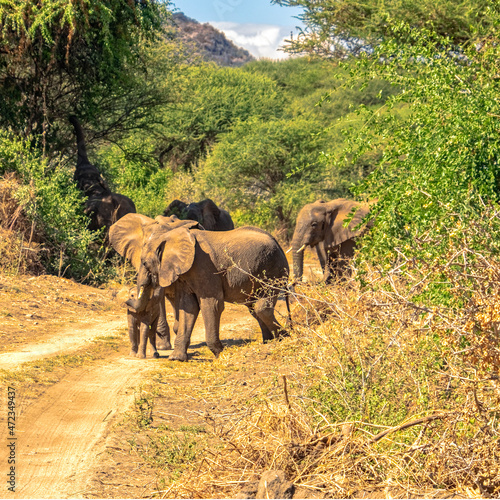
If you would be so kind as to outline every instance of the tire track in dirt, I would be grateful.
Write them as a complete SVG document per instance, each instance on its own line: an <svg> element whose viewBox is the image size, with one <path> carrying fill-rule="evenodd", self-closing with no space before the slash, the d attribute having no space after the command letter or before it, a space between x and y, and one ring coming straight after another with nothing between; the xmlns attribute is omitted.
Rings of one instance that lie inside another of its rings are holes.
<svg viewBox="0 0 500 500"><path fill-rule="evenodd" d="M168 351L161 351L162 358L142 360L136 358L122 357L106 360L98 365L74 369L59 382L48 388L41 397L27 407L20 405L16 417L16 489L14 493L7 492L7 483L0 486L6 494L0 498L82 498L89 488L93 473L97 470L101 454L105 451L106 435L110 433L110 424L132 406L134 398L134 390L147 375L149 370L167 362ZM44 342L51 349L43 351L29 347L30 360L40 358L78 348L89 339L112 333L127 324L123 317L107 324L107 330L100 324L71 327L74 333L71 348L68 342L57 343L58 334L50 343ZM224 341L231 343L231 339L254 339L258 326L245 307L226 304L220 335ZM6 413L7 405L3 394L0 412L3 439L0 448L0 469L6 479L8 447ZM204 340L204 327L201 318L197 321L192 337L191 349L197 349ZM4 362L14 367L14 358L23 359L24 352L9 352ZM79 332L84 332L83 338L78 338ZM22 394L16 394L17 398L22 399ZM168 317L170 324L172 317L170 313Z"/></svg>
<svg viewBox="0 0 500 500"><path fill-rule="evenodd" d="M42 342L30 344L23 346L22 351L8 352L0 354L0 369L13 369L26 362L42 359L57 354L65 354L73 352L97 337L116 334L118 330L126 328L126 318L123 314L120 319L107 319L104 321L100 320L95 324L76 325L58 332L49 338L45 338Z"/></svg>
<svg viewBox="0 0 500 500"><path fill-rule="evenodd" d="M109 423L120 410L126 409L132 404L134 394L133 387L138 384L146 371L150 369L157 360L140 360L132 358L120 358L107 363L103 366L89 367L75 371L60 382L49 388L40 398L17 417L16 428L17 441L16 446L16 492L3 498L57 498L80 497L79 493L84 491L92 468L103 449L104 437ZM3 449L0 453L0 463L7 464L7 458Z"/></svg>

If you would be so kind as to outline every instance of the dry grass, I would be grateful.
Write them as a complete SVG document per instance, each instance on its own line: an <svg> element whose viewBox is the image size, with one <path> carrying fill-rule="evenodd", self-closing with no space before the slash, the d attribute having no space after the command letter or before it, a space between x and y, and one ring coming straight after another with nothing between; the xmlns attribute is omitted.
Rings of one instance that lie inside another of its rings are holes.
<svg viewBox="0 0 500 500"><path fill-rule="evenodd" d="M204 415L217 443L204 451L193 465L159 494L165 497L198 498L235 497L245 484L258 479L264 470L282 469L299 490L302 497L362 497L497 498L500 494L500 440L499 331L500 311L496 286L500 263L485 259L465 247L462 252L450 254L448 261L412 269L403 265L383 276L373 270L364 276L364 287L354 278L326 287L302 285L296 289L293 313L294 327L291 338L273 346L273 374L251 397L243 391L233 391L231 409L223 405ZM450 301L448 306L425 305L431 274L446 276ZM216 364L213 384L227 366L242 361L235 355L224 358ZM465 259L471 264L467 267L456 265Z"/></svg>

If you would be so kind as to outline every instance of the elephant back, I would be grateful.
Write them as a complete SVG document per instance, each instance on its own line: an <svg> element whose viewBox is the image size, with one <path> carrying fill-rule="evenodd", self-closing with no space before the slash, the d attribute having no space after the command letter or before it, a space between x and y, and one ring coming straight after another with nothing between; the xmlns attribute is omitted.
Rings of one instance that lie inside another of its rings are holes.
<svg viewBox="0 0 500 500"><path fill-rule="evenodd" d="M285 253L272 235L262 229L250 226L245 226L230 231L212 232L206 231L201 234L196 231L196 239L204 246L208 244L213 261L218 271L225 273L228 280L241 279L248 281L248 277L252 276L261 279L278 279L288 275L289 268Z"/></svg>

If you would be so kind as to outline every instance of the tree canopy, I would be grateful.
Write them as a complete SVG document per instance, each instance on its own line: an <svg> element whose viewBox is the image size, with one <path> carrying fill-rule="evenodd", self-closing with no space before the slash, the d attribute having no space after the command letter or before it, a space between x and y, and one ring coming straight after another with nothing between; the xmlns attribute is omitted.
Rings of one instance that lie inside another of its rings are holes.
<svg viewBox="0 0 500 500"><path fill-rule="evenodd" d="M114 96L115 101L132 91L137 82L135 77L141 69L140 55L142 44L156 39L161 32L166 13L163 3L156 0L54 0L46 1L28 0L23 2L13 1L2 1L0 11L0 112L6 125L25 136L40 135L43 139L43 147L52 146L57 134L57 123L76 111L80 114L94 116L102 111L96 109L103 100L103 95Z"/></svg>
<svg viewBox="0 0 500 500"><path fill-rule="evenodd" d="M436 35L447 38L453 44L463 44L488 35L490 29L497 26L500 7L496 0L422 0L417 2L410 0L323 0L319 2L315 0L272 0L276 5L301 7L305 10L299 17L305 27L297 38L289 41L287 48L288 52L313 54L318 56L339 58L371 49L383 40L398 38L403 35L398 28L402 23L414 30L423 28Z"/></svg>

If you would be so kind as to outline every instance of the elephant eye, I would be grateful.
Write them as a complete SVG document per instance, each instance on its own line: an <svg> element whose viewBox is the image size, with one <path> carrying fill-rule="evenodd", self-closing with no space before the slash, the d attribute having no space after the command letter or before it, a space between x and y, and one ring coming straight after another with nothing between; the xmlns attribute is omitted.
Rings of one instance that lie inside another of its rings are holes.
<svg viewBox="0 0 500 500"><path fill-rule="evenodd" d="M317 227L318 223L314 221L314 222L311 223L312 228L313 227Z"/></svg>

